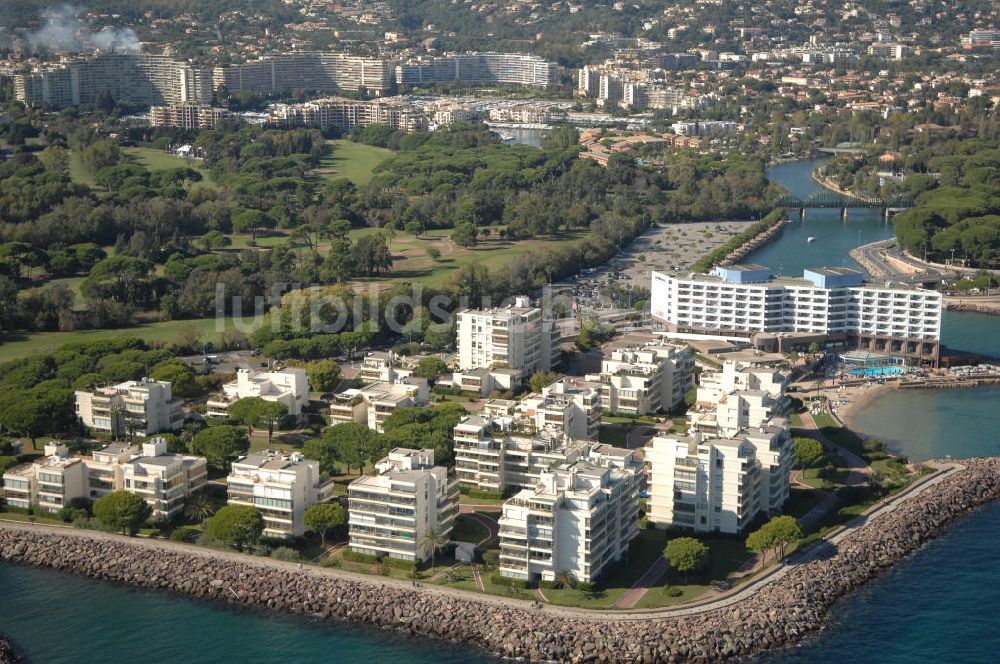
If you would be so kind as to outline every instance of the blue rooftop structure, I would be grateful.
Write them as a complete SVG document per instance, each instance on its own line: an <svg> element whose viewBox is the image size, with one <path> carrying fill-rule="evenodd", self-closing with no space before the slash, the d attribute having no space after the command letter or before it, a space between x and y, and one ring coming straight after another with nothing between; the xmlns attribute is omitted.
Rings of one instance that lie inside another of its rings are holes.
<svg viewBox="0 0 1000 664"><path fill-rule="evenodd" d="M823 288L835 288L859 286L863 284L864 280L864 274L857 270L850 268L834 267L805 269L803 273L803 278L811 282L818 287Z"/></svg>
<svg viewBox="0 0 1000 664"><path fill-rule="evenodd" d="M769 281L771 277L771 273L769 268L756 264L735 264L733 265L721 265L714 268L713 274L722 278L728 283L741 284L757 283Z"/></svg>

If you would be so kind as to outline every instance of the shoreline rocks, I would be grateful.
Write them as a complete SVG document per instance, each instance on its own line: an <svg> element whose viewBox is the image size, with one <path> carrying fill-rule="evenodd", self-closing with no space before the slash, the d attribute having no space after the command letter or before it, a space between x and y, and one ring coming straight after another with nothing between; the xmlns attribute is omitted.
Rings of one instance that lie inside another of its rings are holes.
<svg viewBox="0 0 1000 664"><path fill-rule="evenodd" d="M497 655L540 661L597 662L720 661L759 654L795 644L823 627L832 603L884 572L940 533L951 521L1000 496L1000 458L963 460L964 468L926 488L917 499L901 501L893 512L871 517L870 522L836 545L830 544L815 560L796 566L740 603L688 616L629 619L596 613L585 618L486 602L324 574L303 574L254 562L165 548L150 556L150 547L123 540L82 537L0 527L0 560L55 569L80 575L234 605L370 624L411 634L462 642Z"/></svg>
<svg viewBox="0 0 1000 664"><path fill-rule="evenodd" d="M19 655L13 643L6 638L0 637L0 664L18 664L23 661Z"/></svg>

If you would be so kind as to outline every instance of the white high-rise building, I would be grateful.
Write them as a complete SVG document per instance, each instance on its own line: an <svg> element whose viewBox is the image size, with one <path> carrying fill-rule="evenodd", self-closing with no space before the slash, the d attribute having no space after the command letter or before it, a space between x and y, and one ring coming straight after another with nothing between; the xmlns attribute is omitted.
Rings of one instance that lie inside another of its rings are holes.
<svg viewBox="0 0 1000 664"><path fill-rule="evenodd" d="M536 371L549 371L560 353L556 343L556 330L552 321L544 318L541 308L532 306L529 297L517 297L512 306L482 310L467 309L458 313L457 336L460 369L467 370L481 368L508 368L516 371L520 379L528 378Z"/></svg>
<svg viewBox="0 0 1000 664"><path fill-rule="evenodd" d="M694 363L694 355L686 346L668 344L651 344L643 346L615 349L602 363L600 374L587 374L586 380L600 382L602 409L606 412L642 415L671 410L683 402L685 394L692 384Z"/></svg>
<svg viewBox="0 0 1000 664"><path fill-rule="evenodd" d="M431 557L432 547L425 537L432 529L445 538L450 537L458 511L458 483L449 478L445 467L434 465L434 451L430 449L417 450L397 447L376 465L377 476L361 476L348 486L350 547L354 552L415 561L424 561Z"/></svg>
<svg viewBox="0 0 1000 664"><path fill-rule="evenodd" d="M233 462L227 481L227 503L254 507L262 514L265 525L263 533L266 537L283 538L301 536L307 531L303 519L304 511L312 505L330 500L333 496L334 483L331 478L322 478L318 461L305 459L300 453L289 453L269 451L247 455Z"/></svg>
<svg viewBox="0 0 1000 664"><path fill-rule="evenodd" d="M130 432L143 436L178 429L183 423L184 416L180 400L172 397L171 383L144 378L137 381L127 381L113 386L98 388L92 391L75 391L75 405L76 413L86 427L101 433L120 435Z"/></svg>
<svg viewBox="0 0 1000 664"><path fill-rule="evenodd" d="M526 580L553 580L563 571L568 571L579 582L592 582L626 554L630 543L638 534L640 476L642 465L632 451L600 445L592 448L586 458L542 472L536 485L520 491L504 503L500 526L500 573L511 578Z"/></svg>
<svg viewBox="0 0 1000 664"><path fill-rule="evenodd" d="M711 435L732 436L749 427L757 427L783 412L786 406L785 390L792 374L767 367L750 365L727 360L720 371L707 371L702 373L697 391L696 402L687 414L689 428Z"/></svg>
<svg viewBox="0 0 1000 664"><path fill-rule="evenodd" d="M653 318L674 333L741 339L760 339L766 337L776 341L778 351L785 350L802 336L821 341L907 357L928 364L938 363L940 348L942 294L938 292L896 283L883 284L865 283L862 272L847 268L822 268L805 270L803 278L773 277L768 269L757 265L718 266L711 274L671 275L653 271L651 287L651 309Z"/></svg>
<svg viewBox="0 0 1000 664"><path fill-rule="evenodd" d="M783 418L775 418L763 426L748 429L733 437L709 437L696 430L688 436L666 435L655 437L647 448L646 460L649 465L649 522L659 528L678 527L703 532L741 533L760 514L777 514L788 497L789 479L794 453L787 423Z"/></svg>

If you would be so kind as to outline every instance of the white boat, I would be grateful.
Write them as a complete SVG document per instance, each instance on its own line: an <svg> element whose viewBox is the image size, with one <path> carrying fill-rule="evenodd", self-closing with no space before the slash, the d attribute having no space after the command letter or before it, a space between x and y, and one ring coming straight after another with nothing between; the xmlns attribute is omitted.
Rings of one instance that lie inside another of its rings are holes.
<svg viewBox="0 0 1000 664"><path fill-rule="evenodd" d="M817 239L813 236L808 236L807 239L807 243L811 243L815 241Z"/></svg>

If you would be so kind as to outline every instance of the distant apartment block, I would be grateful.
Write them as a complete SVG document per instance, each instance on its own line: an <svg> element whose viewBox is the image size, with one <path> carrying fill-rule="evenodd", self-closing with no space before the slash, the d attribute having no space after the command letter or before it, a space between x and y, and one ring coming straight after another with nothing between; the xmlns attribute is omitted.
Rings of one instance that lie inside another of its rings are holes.
<svg viewBox="0 0 1000 664"><path fill-rule="evenodd" d="M672 332L752 340L760 346L772 346L782 352L797 343L814 341L903 356L928 364L936 364L939 358L942 300L941 293L898 283L866 283L861 272L847 268L821 268L805 270L802 278L773 277L767 268L753 265L719 266L710 274L671 275L652 271L651 306L653 318Z"/></svg>
<svg viewBox="0 0 1000 664"><path fill-rule="evenodd" d="M146 378L136 381L128 381L108 387L98 388L90 391L80 390L75 392L75 412L86 427L100 433L119 435L131 432L143 436L177 429L182 425L184 417L180 399L173 399L170 383Z"/></svg>
<svg viewBox="0 0 1000 664"><path fill-rule="evenodd" d="M238 117L226 109L205 105L189 103L176 103L164 106L151 106L149 110L150 127L171 127L193 130L213 129L221 120L231 120Z"/></svg>
<svg viewBox="0 0 1000 664"><path fill-rule="evenodd" d="M544 319L542 309L531 305L529 297L517 297L512 306L480 310L467 309L459 312L457 318L457 340L460 369L465 370L480 368L507 368L516 372L519 381L527 378L537 371L549 371L557 361L559 354L556 329L551 320Z"/></svg>
<svg viewBox="0 0 1000 664"><path fill-rule="evenodd" d="M961 37L961 44L963 48L968 49L991 48L995 49L1000 48L1000 30L973 30Z"/></svg>
<svg viewBox="0 0 1000 664"><path fill-rule="evenodd" d="M417 86L436 83L495 83L544 88L557 84L559 78L558 65L533 55L497 53L469 53L422 59L415 59L398 64L395 68L396 84Z"/></svg>
<svg viewBox="0 0 1000 664"><path fill-rule="evenodd" d="M356 378L364 383L387 382L393 382L411 375L413 370L404 365L402 358L392 351L370 351L363 357Z"/></svg>
<svg viewBox="0 0 1000 664"><path fill-rule="evenodd" d="M228 417L228 407L234 402L241 399L255 397L285 405L288 410L288 414L296 417L300 416L304 407L309 403L309 384L305 368L291 367L267 372L256 372L250 369L238 369L236 380L223 385L223 392L221 396L211 399L207 403L207 416L212 417Z"/></svg>
<svg viewBox="0 0 1000 664"><path fill-rule="evenodd" d="M142 106L188 103L203 105L211 104L218 89L224 87L230 92L255 92L263 95L288 93L295 89L329 94L341 90L366 90L375 95L386 94L392 87L393 61L332 52L302 52L291 54L269 56L252 62L221 67L200 66L177 60L165 55L124 53L101 53L90 57L74 59L27 74L16 75L14 79L15 96L20 101L30 104L45 103L57 108L69 106L93 106L100 94L105 90L115 99Z"/></svg>
<svg viewBox="0 0 1000 664"><path fill-rule="evenodd" d="M386 125L394 129L405 132L426 131L428 127L427 117L420 109L403 99L394 97L384 99L358 100L335 97L329 97L299 104L281 104L271 107L269 123L290 126L297 125L324 128L333 128L348 131L356 127L365 127L375 124Z"/></svg>
<svg viewBox="0 0 1000 664"><path fill-rule="evenodd" d="M585 379L600 383L601 408L605 412L641 415L670 411L683 402L685 394L693 383L694 355L687 347L673 344L651 344L643 346L613 349L608 358L603 360L599 374L588 374Z"/></svg>
<svg viewBox="0 0 1000 664"><path fill-rule="evenodd" d="M261 453L249 454L232 463L230 473L226 479L228 504L248 506L257 509L263 517L265 525L263 533L265 537L284 538L302 536L306 530L303 518L304 511L312 505L331 500L334 486L332 479L321 477L318 461L305 459L301 454L267 450Z"/></svg>
<svg viewBox="0 0 1000 664"><path fill-rule="evenodd" d="M630 542L638 535L640 482L642 464L633 451L601 445L593 447L583 459L542 471L536 484L520 491L504 503L500 526L500 573L504 576L528 581L553 580L563 571L568 571L579 582L593 582L627 554Z"/></svg>
<svg viewBox="0 0 1000 664"><path fill-rule="evenodd" d="M70 456L67 447L58 443L45 444L43 457L35 461L8 469L3 476L3 496L8 506L20 509L36 508L46 512L55 513L75 499L87 498L87 481L86 468L81 458Z"/></svg>
<svg viewBox="0 0 1000 664"><path fill-rule="evenodd" d="M424 561L431 557L431 548L424 539L432 529L445 538L450 537L458 511L458 485L453 479L449 479L446 467L434 466L434 452L430 449L417 450L397 447L376 465L376 476L362 476L348 486L350 549L356 552L405 560Z"/></svg>

